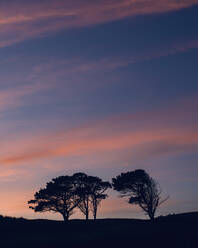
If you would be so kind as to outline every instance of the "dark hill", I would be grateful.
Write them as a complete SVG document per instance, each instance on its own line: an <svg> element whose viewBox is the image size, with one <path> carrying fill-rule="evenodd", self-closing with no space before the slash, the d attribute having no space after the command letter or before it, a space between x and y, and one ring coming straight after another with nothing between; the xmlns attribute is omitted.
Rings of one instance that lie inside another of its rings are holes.
<svg viewBox="0 0 198 248"><path fill-rule="evenodd" d="M83 220L71 220L68 224L61 221L41 220L28 220L21 218L0 217L0 247L5 248L30 248L34 247L39 248L59 248L74 247L78 248L91 247L95 248L100 247L146 247L171 248L173 247L184 248L198 247L198 212L191 213L188 213L172 215L157 218L153 223L147 220L125 219L100 219L96 221L91 220L87 222Z"/></svg>

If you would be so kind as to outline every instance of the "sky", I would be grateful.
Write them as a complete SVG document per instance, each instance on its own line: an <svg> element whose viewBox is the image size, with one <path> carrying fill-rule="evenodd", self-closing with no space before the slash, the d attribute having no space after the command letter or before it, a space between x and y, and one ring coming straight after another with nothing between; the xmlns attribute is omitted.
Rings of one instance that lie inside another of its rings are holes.
<svg viewBox="0 0 198 248"><path fill-rule="evenodd" d="M46 213L34 213L28 206L27 201L33 198L34 193L55 177L62 175L70 175L80 171L109 180L123 172L139 169L144 169L160 183L164 197L170 196L169 200L160 206L157 215L164 215L198 210L198 69L198 0L78 0L74 1L70 0L1 0L0 5L0 158L0 214L10 216L34 218L62 219L58 214ZM99 218L146 218L140 209L127 203L127 199L120 198L118 193L108 190L109 198L102 202L98 215ZM84 218L80 212L76 211L72 218Z"/></svg>

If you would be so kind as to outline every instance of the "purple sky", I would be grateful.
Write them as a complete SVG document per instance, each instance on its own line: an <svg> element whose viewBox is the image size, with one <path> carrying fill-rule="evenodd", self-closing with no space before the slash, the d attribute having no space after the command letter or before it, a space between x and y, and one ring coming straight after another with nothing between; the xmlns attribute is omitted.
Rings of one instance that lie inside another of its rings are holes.
<svg viewBox="0 0 198 248"><path fill-rule="evenodd" d="M28 207L27 202L40 187L44 187L46 182L59 175L70 174L80 171L99 176L105 180L109 180L120 173L139 168L144 169L161 184L164 196L170 195L170 199L160 208L158 214L164 214L198 210L198 74L197 70L198 60L198 0L101 0L97 1L83 0L62 0L6 1L2 0L0 4L0 119L1 148L0 153L0 214L33 218L47 218L60 219L59 215L47 214L36 214ZM101 206L99 217L145 217L139 208L130 205L115 192L109 190L109 197ZM83 217L77 210L74 219Z"/></svg>

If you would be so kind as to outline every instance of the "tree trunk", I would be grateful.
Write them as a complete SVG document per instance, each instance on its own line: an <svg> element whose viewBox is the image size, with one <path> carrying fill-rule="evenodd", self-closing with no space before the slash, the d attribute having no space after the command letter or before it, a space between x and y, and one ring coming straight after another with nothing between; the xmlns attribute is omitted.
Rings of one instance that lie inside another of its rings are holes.
<svg viewBox="0 0 198 248"><path fill-rule="evenodd" d="M149 217L151 221L154 221L154 213L149 213Z"/></svg>
<svg viewBox="0 0 198 248"><path fill-rule="evenodd" d="M90 219L89 218L89 212L90 211L86 210L86 220Z"/></svg>
<svg viewBox="0 0 198 248"><path fill-rule="evenodd" d="M63 214L62 213L64 221L67 222L69 219L69 215Z"/></svg>
<svg viewBox="0 0 198 248"><path fill-rule="evenodd" d="M97 212L97 207L95 207L94 210L94 220L96 220Z"/></svg>
<svg viewBox="0 0 198 248"><path fill-rule="evenodd" d="M86 214L86 220L90 219L89 218L89 200L87 196L86 203L86 209L85 207L86 211L86 212L85 216Z"/></svg>

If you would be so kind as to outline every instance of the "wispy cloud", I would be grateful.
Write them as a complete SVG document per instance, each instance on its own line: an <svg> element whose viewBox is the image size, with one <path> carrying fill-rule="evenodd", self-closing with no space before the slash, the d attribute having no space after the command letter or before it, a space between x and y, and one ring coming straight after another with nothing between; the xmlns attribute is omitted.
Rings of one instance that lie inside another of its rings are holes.
<svg viewBox="0 0 198 248"><path fill-rule="evenodd" d="M47 61L34 65L26 70L28 71L24 77L23 73L16 78L12 77L10 80L9 75L3 80L11 81L14 85L7 83L9 87L0 90L0 112L18 108L25 105L30 105L29 101L33 95L38 94L53 89L61 87L67 88L67 96L70 97L71 93L76 91L78 89L95 90L98 86L93 82L85 78L91 73L97 75L106 71L113 71L119 68L124 67L145 61L156 59L167 56L185 52L198 47L198 40L190 40L185 42L177 42L168 46L170 47L157 48L142 52L134 52L130 54L114 55L116 56L94 59L83 59L80 57L73 57L69 59L55 59L52 61ZM45 103L48 101L47 97L41 101ZM52 100L56 102L56 99Z"/></svg>
<svg viewBox="0 0 198 248"><path fill-rule="evenodd" d="M14 3L5 2L1 4L1 8L0 13L1 17L0 24L0 47L8 46L14 43L28 39L50 34L65 29L69 29L77 27L83 27L107 22L140 15L166 12L178 10L198 4L198 0L183 0L179 1L175 0L115 0L117 1L109 0L91 1L85 0L87 1L78 0L74 2L70 0L40 1L37 0L32 2L20 0Z"/></svg>
<svg viewBox="0 0 198 248"><path fill-rule="evenodd" d="M68 130L59 130L54 133L50 131L44 134L35 134L28 137L22 137L21 134L19 139L15 138L15 141L10 140L4 141L4 149L1 150L1 159L0 161L2 165L22 164L36 160L60 157L65 158L75 156L87 156L95 154L121 153L126 149L130 149L134 161L167 155L193 152L197 151L198 145L198 133L196 116L192 127L193 111L197 108L198 103L196 99L182 102L178 105L169 106L169 108L161 109L151 112L141 113L134 115L127 115L115 117L105 120L98 121L94 123ZM181 124L182 119L186 120Z"/></svg>
<svg viewBox="0 0 198 248"><path fill-rule="evenodd" d="M172 55L179 53L183 53L187 52L192 49L197 48L198 48L198 39L193 39L195 40L181 41L174 42L168 46L158 47L160 48L154 48L141 52L134 51L133 53L128 52L128 54L116 55L113 57L108 57L96 60L84 61L83 61L79 58L75 58L71 61L62 61L62 65L65 64L66 71L68 74L94 72L108 70L113 70L121 67L125 67L132 64L138 63Z"/></svg>
<svg viewBox="0 0 198 248"><path fill-rule="evenodd" d="M6 89L0 90L0 112L8 111L8 110L17 108L25 105L29 102L25 101L25 98L33 95L44 90L50 89L51 88L50 81L47 85L47 83L43 83L43 84L37 81L27 81L27 84L23 84L18 86L12 87L10 87Z"/></svg>

